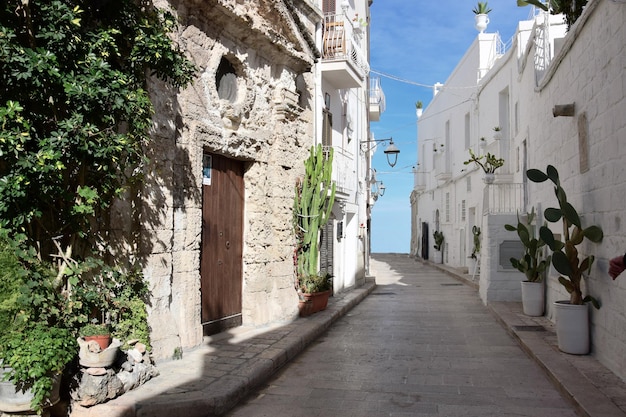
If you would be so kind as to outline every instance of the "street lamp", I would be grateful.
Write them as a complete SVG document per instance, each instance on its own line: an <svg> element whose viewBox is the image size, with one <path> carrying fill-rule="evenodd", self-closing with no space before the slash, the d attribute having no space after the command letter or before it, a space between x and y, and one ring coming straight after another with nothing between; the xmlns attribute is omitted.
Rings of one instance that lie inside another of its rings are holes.
<svg viewBox="0 0 626 417"><path fill-rule="evenodd" d="M361 146L361 150L364 152L369 151L373 148L372 147L366 148L368 149L363 149L363 144L373 142L375 143L374 148L379 143L389 142L389 144L384 151L387 157L387 163L392 167L396 166L398 155L400 151L395 145L392 138L388 138L386 139L379 139L363 141L360 142Z"/></svg>

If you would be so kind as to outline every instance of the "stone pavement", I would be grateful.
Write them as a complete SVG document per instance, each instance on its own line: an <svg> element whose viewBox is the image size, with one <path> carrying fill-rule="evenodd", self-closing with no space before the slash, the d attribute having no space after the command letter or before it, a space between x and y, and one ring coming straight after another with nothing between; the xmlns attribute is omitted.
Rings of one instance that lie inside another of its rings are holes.
<svg viewBox="0 0 626 417"><path fill-rule="evenodd" d="M332 298L327 310L285 325L259 329L239 328L212 337L200 348L185 353L183 359L158 364L161 375L141 387L105 404L73 410L72 417L220 416L227 413L275 375L284 376L277 371L308 347L307 353L292 362L285 373L311 352L321 355L323 366L325 352L344 354L343 359L330 367L326 388L302 387L289 401L303 400L296 395L322 395L324 409L308 409L307 415L340 416L412 415L449 416L464 415L569 416L609 417L626 416L626 384L590 356L569 355L558 352L553 326L547 319L523 316L520 303L494 303L487 308L482 305L472 278L446 266L417 262L406 255L378 254L372 258L372 271L376 276L376 283L369 279L365 286ZM264 410L256 398L248 404L234 409L232 416L297 416L295 408L283 404L283 414L276 412L275 404ZM380 322L368 323L380 332L379 338L371 334L360 340L354 328L371 304L379 309ZM367 397L337 398L339 392L346 393L346 378L359 378L360 389L371 392ZM399 398L383 393L388 385L403 390L407 384L435 390L435 393L407 394ZM375 368L377 373L363 375L359 369L368 369L373 343L380 349L375 361L382 361L391 371ZM325 351L323 346L336 329L347 333L341 344ZM355 366L346 374L334 368L362 354L363 366ZM456 403L459 393L474 399L472 404ZM353 401L348 413L340 414L340 404ZM389 312L403 314L401 322L387 318ZM453 308L449 311L441 311L441 303L451 301ZM400 350L393 357L386 348L395 344ZM512 364L514 369L504 377L500 372ZM413 297L408 303L400 299L403 294ZM418 349L413 344L417 336L422 337ZM392 336L382 334L387 329L396 329ZM372 292L366 302L351 310ZM563 397L554 395L555 387ZM496 320L503 326L492 326ZM520 345L527 355L520 354Z"/></svg>

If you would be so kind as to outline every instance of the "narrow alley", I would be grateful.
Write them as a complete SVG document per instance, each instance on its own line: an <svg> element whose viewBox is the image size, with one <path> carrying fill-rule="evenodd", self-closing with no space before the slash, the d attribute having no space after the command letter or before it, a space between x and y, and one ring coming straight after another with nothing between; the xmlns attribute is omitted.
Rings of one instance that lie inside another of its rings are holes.
<svg viewBox="0 0 626 417"><path fill-rule="evenodd" d="M372 272L376 277L377 287L369 296L336 323L307 349L229 414L233 417L260 416L369 416L499 416L565 417L578 415L569 401L563 398L536 363L528 357L482 303L473 288L460 282L442 271L403 255L379 255L372 257Z"/></svg>

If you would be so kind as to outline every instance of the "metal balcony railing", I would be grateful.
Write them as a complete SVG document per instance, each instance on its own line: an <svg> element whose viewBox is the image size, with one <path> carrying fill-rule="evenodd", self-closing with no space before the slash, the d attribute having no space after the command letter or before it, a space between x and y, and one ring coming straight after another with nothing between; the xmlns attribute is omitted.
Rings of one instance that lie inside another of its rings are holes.
<svg viewBox="0 0 626 417"><path fill-rule="evenodd" d="M370 95L369 93L370 101L370 105L377 105L381 114L385 111L386 106L386 102L384 93L382 89L381 82L379 77L370 78Z"/></svg>
<svg viewBox="0 0 626 417"><path fill-rule="evenodd" d="M495 183L485 186L483 197L483 214L495 214L524 213L525 209L524 184L520 183Z"/></svg>

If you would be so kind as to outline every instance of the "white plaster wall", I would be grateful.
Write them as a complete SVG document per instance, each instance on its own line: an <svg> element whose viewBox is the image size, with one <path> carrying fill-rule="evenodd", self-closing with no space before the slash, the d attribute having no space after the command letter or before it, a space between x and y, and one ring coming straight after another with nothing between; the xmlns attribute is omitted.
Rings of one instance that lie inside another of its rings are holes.
<svg viewBox="0 0 626 417"><path fill-rule="evenodd" d="M554 165L560 172L563 186L571 202L582 216L583 225L597 224L603 228L605 236L601 244L585 244L579 249L582 255L596 255L596 262L586 283L587 292L601 300L602 308L591 312L592 326L592 353L623 379L626 375L626 274L613 282L607 274L609 259L626 251L626 206L624 198L626 194L626 106L626 77L624 60L626 56L626 8L624 4L597 0L590 3L580 20L568 33L563 49L556 58L549 80L538 89L524 124L535 144L530 151L530 166L542 169L548 164ZM588 120L588 139L589 171L581 173L579 168L578 117L585 113ZM555 198L551 187L546 184L531 184L531 202L543 202L544 207L555 204ZM552 118L552 106L565 103L576 103L576 116ZM548 300L562 299L565 295L556 281L557 274L551 271L548 288ZM548 313L551 318L554 312L549 302Z"/></svg>
<svg viewBox="0 0 626 417"><path fill-rule="evenodd" d="M510 214L484 216L483 225L483 234L484 250L482 250L481 263L481 270L479 282L479 293L482 299L485 304L496 301L512 301L517 302L521 301L521 286L520 282L525 279L524 275L517 270L507 270L501 266L509 263L509 259L499 259L500 248L499 248L503 241L508 240L518 240L516 233L506 231L504 224L517 224L517 220L516 215Z"/></svg>
<svg viewBox="0 0 626 417"><path fill-rule="evenodd" d="M591 311L592 329L592 354L623 379L626 374L626 274L613 282L607 274L609 259L626 252L626 139L626 76L624 60L626 55L626 5L617 2L592 0L577 23L571 27L547 70L535 71L536 43L518 44L515 50L498 60L483 79L478 94L478 102L471 108L472 140L484 135L490 141L487 151L501 154L507 162L500 182L524 183L525 168L545 169L549 163L557 167L569 199L582 216L583 225L597 224L603 228L605 236L601 244L584 244L579 248L582 255L595 255L596 262L585 284L587 292L602 301L602 309ZM520 279L507 280L494 272L495 244L505 237L495 217L483 218L484 245L480 284L480 296L487 301L495 299L515 299L517 289L507 287L510 282L518 286ZM457 107L453 115L435 116L436 112L455 103L455 98L447 95L444 88L424 112L419 122L418 153L422 150L422 141L441 135L444 119L462 120L467 110ZM442 195L447 191L461 193L461 187L454 188L451 184L437 184L431 173L423 191L418 194L416 216L432 223L434 210L441 207ZM556 202L552 186L548 183L539 184L527 183L526 203L519 208L528 211L533 205L539 213ZM551 268L547 282L547 316L553 318L552 301L568 297L557 281L558 274ZM586 151L589 159L589 170L580 172L579 123L581 115L586 116L588 140ZM489 139L492 127L502 121L502 116L509 120L508 145ZM576 109L574 117L552 117L553 105L575 103ZM467 198L475 203L480 216L481 202L474 184L480 184L479 172L468 171L472 179L472 191ZM531 24L523 23L517 41L532 39ZM418 156L428 173L433 170L431 158L424 151ZM502 91L508 91L509 105L505 115L498 97ZM563 25L551 29L551 36L563 35ZM454 73L461 71L476 74L473 68L462 68L463 59ZM562 232L559 224L552 227L556 234ZM460 229L463 224L445 226ZM551 17L552 23L557 23L557 17ZM451 152L464 148L458 145ZM452 182L457 179L453 171Z"/></svg>

